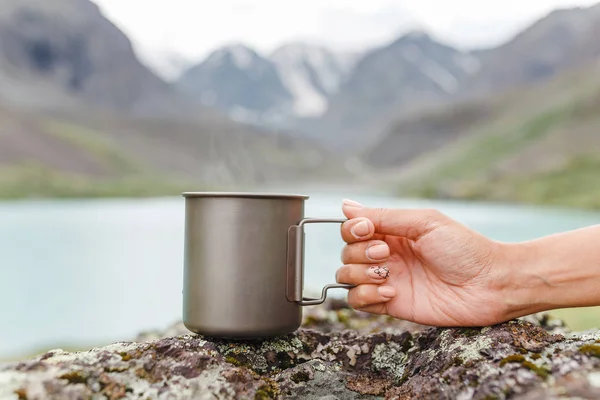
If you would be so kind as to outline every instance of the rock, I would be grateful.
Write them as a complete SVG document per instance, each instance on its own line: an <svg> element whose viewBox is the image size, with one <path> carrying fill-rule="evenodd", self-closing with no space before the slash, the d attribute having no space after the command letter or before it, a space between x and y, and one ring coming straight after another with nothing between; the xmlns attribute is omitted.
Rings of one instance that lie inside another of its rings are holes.
<svg viewBox="0 0 600 400"><path fill-rule="evenodd" d="M445 329L422 326L382 316L374 316L354 311L338 301L306 309L303 327L293 334L267 340L234 342L190 334L179 322L164 332L145 332L132 342L121 342L83 352L50 351L31 359L0 366L0 399L212 399L366 399L375 398L398 399L526 399L587 398L600 397L600 331L572 333L560 322L545 314L535 315L491 327Z"/></svg>

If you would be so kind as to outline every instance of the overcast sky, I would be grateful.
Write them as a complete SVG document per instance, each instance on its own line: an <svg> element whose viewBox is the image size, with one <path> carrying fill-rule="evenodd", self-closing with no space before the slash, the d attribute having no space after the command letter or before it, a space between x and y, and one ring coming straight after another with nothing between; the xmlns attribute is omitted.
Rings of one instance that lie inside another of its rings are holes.
<svg viewBox="0 0 600 400"><path fill-rule="evenodd" d="M338 48L357 48L381 44L391 40L410 24L417 22L439 38L449 43L465 47L492 45L507 39L522 27L555 8L595 4L600 0L508 0L498 1L466 0L304 0L300 1L278 0L93 0L99 5L104 14L128 35L138 49L176 53L195 61L205 56L208 52L221 45L234 42L245 42L261 52L269 52L282 43L297 40L318 42Z"/></svg>

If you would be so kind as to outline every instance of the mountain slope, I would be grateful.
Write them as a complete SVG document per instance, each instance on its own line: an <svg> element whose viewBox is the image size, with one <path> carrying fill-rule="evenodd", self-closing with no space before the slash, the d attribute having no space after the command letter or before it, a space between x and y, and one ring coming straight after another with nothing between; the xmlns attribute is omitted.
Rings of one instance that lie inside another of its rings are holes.
<svg viewBox="0 0 600 400"><path fill-rule="evenodd" d="M88 0L0 0L0 80L2 84L0 102L30 109L79 111L91 107L132 115L173 116L197 115L201 110L178 94L167 84L157 77L138 61L128 38L101 14L97 6Z"/></svg>
<svg viewBox="0 0 600 400"><path fill-rule="evenodd" d="M600 33L600 5L588 8L578 8L555 11L536 22L502 46L478 52L479 70L465 80L457 95L446 107L436 108L434 104L399 118L392 118L379 140L371 144L366 154L367 160L374 166L399 166L422 154L451 144L456 140L466 135L475 127L493 120L510 107L501 94L538 83L542 84L570 70L600 59L600 42L596 39ZM538 101L537 97L528 103L517 97L513 99L527 109L536 109ZM556 96L557 92L550 91L548 96ZM519 92L523 96L529 98L525 92Z"/></svg>
<svg viewBox="0 0 600 400"><path fill-rule="evenodd" d="M441 112L438 116L440 125L452 127L454 132L461 132L462 138L448 145L415 158L401 168L391 170L389 177L398 184L403 196L416 196L510 201L600 208L600 182L597 172L600 168L600 137L597 133L600 128L600 118L596 112L600 107L600 70L596 62L588 66L565 73L548 81L510 92L499 98L479 102L477 107L487 110L488 117L476 122L455 117L461 113ZM388 148L394 145L389 141L380 145ZM467 103L461 106L467 109L475 105ZM374 161L374 152L369 158ZM400 141L401 132L396 135Z"/></svg>
<svg viewBox="0 0 600 400"><path fill-rule="evenodd" d="M342 163L306 140L281 137L231 120L214 111L196 105L152 73L138 61L126 36L101 15L97 7L87 0L0 0L0 175L0 197L127 195L176 194L182 190L210 187L253 187L257 185L295 182L343 176Z"/></svg>
<svg viewBox="0 0 600 400"><path fill-rule="evenodd" d="M593 6L557 10L542 18L501 46L469 53L464 53L437 41L426 34L417 32L404 36L387 46L371 51L358 63L340 92L331 99L329 111L322 118L307 127L315 137L320 137L325 143L340 150L359 151L383 138L383 143L378 146L382 163L402 160L405 154L409 156L449 143L462 133L446 134L452 127L438 127L438 121L420 118L419 113L442 105L491 96L520 86L549 79L570 69L583 65L600 56L600 4ZM484 120L488 117L475 100L470 110L459 106L464 119ZM400 147L389 147L386 137L399 129L404 130L407 141Z"/></svg>
<svg viewBox="0 0 600 400"><path fill-rule="evenodd" d="M494 91L506 90L521 84L537 82L554 76L573 67L581 66L600 55L600 42L597 37L600 32L600 4L594 6L555 10L539 20L504 44L481 54L481 67L478 73L466 83L464 90L467 94L488 94Z"/></svg>
<svg viewBox="0 0 600 400"><path fill-rule="evenodd" d="M185 71L177 82L177 86L182 93L201 102L206 106L215 108L239 120L258 123L275 118L289 107L291 96L284 86L278 73L276 66L270 61L248 47L238 44L221 48L213 52L200 64L192 67Z"/></svg>
<svg viewBox="0 0 600 400"><path fill-rule="evenodd" d="M436 41L428 34L421 32L411 32L388 45L368 52L355 65L350 75L330 101L330 107L320 120L304 127L329 146L341 150L354 151L374 140L379 132L383 130L387 122L397 116L427 106L451 100L455 97L463 82L476 70L478 63L476 59L469 55Z"/></svg>
<svg viewBox="0 0 600 400"><path fill-rule="evenodd" d="M203 123L169 120L151 120L88 112L77 116L60 114L42 114L0 107L0 197L65 196L177 195L180 191L208 188L232 189L251 188L257 185L271 185L333 180L347 177L340 161L306 141L266 134L221 119L207 120Z"/></svg>
<svg viewBox="0 0 600 400"><path fill-rule="evenodd" d="M289 43L278 48L270 56L264 56L247 46L240 44L225 46L214 51L200 63L187 69L178 80L176 85L179 91L209 107L213 107L236 119L273 128L285 128L294 127L296 119L319 117L328 108L330 96L336 92L355 62L356 54L337 54L323 47L301 43Z"/></svg>
<svg viewBox="0 0 600 400"><path fill-rule="evenodd" d="M283 83L292 97L291 114L296 117L314 117L319 116L327 110L330 97L337 92L342 82L346 79L348 72L353 66L352 55L343 55L337 54L323 47L299 43L293 43L282 46L273 52L270 58L276 66Z"/></svg>

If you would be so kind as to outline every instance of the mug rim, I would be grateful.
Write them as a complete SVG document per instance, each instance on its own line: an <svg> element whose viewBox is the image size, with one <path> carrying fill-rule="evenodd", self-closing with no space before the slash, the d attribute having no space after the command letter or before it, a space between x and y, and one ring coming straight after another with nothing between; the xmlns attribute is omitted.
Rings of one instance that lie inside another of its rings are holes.
<svg viewBox="0 0 600 400"><path fill-rule="evenodd" d="M248 198L273 199L301 199L305 200L310 197L306 195L296 194L262 192L229 192L225 191L219 192L199 191L197 192L184 192L180 195L185 198Z"/></svg>

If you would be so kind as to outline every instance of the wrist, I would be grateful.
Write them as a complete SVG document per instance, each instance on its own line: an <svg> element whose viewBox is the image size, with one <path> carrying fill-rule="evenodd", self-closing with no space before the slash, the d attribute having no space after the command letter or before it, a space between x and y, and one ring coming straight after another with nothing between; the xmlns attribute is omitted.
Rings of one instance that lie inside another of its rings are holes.
<svg viewBox="0 0 600 400"><path fill-rule="evenodd" d="M546 267L542 250L537 242L523 242L519 243L498 243L499 259L497 263L499 267L499 293L504 321L552 309L564 307L560 295L552 283L551 269Z"/></svg>
<svg viewBox="0 0 600 400"><path fill-rule="evenodd" d="M595 306L600 304L600 293L597 289L600 285L600 249L597 245L597 238L600 233L600 226L592 227L550 236L527 242L498 244L501 260L502 280L501 299L507 318L510 319L538 312L562 308Z"/></svg>

